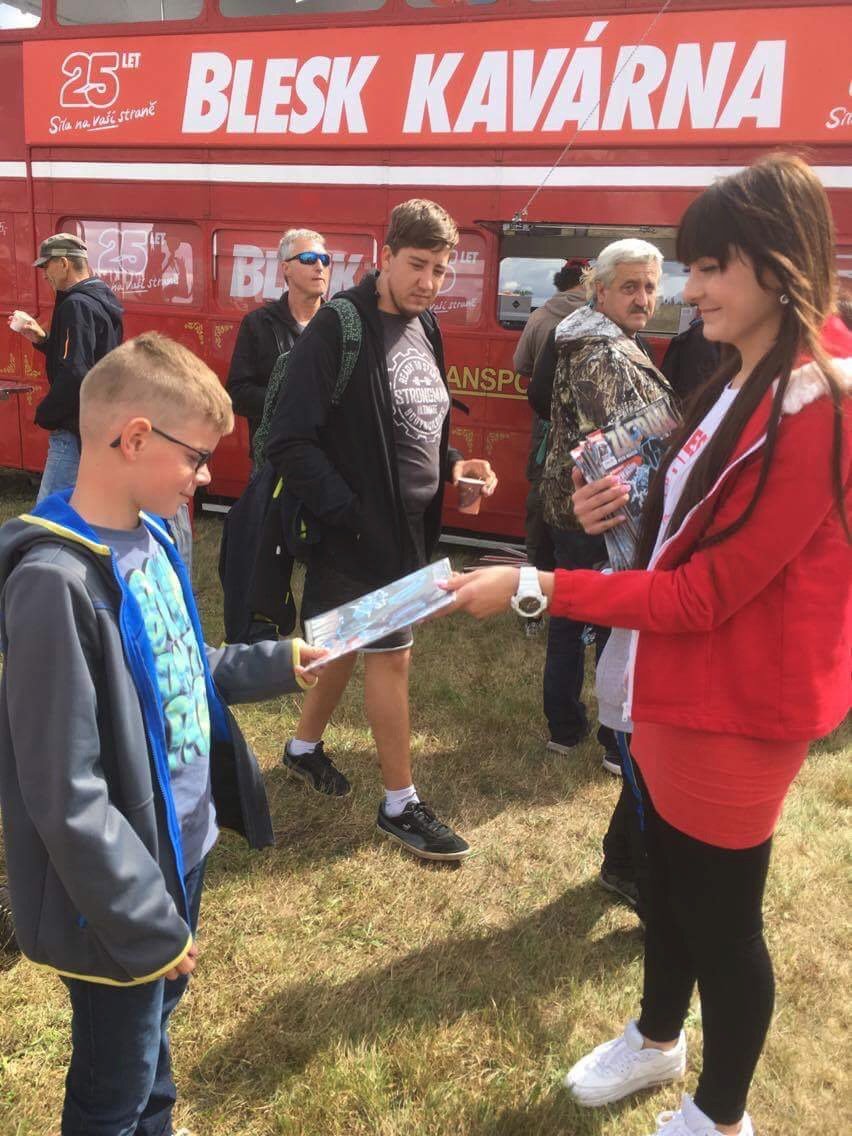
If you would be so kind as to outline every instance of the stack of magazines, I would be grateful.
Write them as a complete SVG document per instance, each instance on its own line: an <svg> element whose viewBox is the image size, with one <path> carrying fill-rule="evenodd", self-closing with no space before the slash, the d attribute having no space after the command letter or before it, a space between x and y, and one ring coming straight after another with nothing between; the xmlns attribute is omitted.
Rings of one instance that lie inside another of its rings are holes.
<svg viewBox="0 0 852 1136"><path fill-rule="evenodd" d="M610 564L613 571L621 571L632 567L650 479L667 449L667 438L679 421L668 399L661 397L638 411L604 428L592 432L572 450L572 458L588 482L608 476L615 476L629 492L630 496L622 511L625 517L624 522L607 531L605 537Z"/></svg>

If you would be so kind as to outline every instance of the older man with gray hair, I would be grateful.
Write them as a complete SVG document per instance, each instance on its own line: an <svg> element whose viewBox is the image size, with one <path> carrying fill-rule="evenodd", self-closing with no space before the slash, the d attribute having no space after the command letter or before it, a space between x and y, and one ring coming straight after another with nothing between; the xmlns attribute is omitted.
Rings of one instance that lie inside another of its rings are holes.
<svg viewBox="0 0 852 1136"><path fill-rule="evenodd" d="M535 412L552 423L541 488L544 516L553 540L557 566L564 569L589 568L607 560L604 538L586 535L577 525L570 500L573 492L571 450L588 434L641 409L662 396L672 397L672 388L635 338L653 316L660 285L663 260L661 251L647 241L630 238L614 242L604 248L583 278L588 304L562 320L537 361L528 395ZM585 659L583 626L566 619L550 618L544 680L544 711L552 734L547 749L567 755L589 732L582 692ZM641 868L641 842L632 801L626 786L604 842L603 885L635 906L639 899L637 886ZM623 771L615 731L625 732L619 708L611 715L600 706L598 739L604 749L603 766L616 775ZM601 653L609 630L596 628L597 652Z"/></svg>
<svg viewBox="0 0 852 1136"><path fill-rule="evenodd" d="M250 441L262 418L267 385L274 365L279 355L290 350L301 332L319 308L329 285L330 261L323 235L308 229L289 229L280 239L278 255L286 288L280 297L247 314L240 325L228 375L227 386L236 413L248 418Z"/></svg>

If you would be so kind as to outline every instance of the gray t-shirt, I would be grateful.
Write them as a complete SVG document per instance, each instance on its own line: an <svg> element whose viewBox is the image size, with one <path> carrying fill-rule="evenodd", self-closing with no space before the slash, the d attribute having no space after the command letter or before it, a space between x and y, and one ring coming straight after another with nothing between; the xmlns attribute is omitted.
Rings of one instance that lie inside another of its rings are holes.
<svg viewBox="0 0 852 1136"><path fill-rule="evenodd" d="M451 402L436 363L434 352L419 319L381 312L392 405L394 430L402 498L407 513L413 519L421 518L437 491L442 473L439 461L442 428Z"/></svg>
<svg viewBox="0 0 852 1136"><path fill-rule="evenodd" d="M132 530L94 529L101 540L113 549L119 570L140 606L154 658L163 712L172 792L181 832L185 874L195 867L213 846L218 834L210 782L210 723L203 665L197 640L186 607L178 578L161 546L143 524Z"/></svg>

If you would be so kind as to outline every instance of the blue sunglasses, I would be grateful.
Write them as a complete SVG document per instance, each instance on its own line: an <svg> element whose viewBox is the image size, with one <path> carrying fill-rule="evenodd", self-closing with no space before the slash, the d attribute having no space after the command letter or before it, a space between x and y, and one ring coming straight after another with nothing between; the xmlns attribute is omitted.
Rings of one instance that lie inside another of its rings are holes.
<svg viewBox="0 0 852 1136"><path fill-rule="evenodd" d="M297 260L304 265L310 266L314 265L318 262L324 267L329 267L331 258L329 254L312 251L306 251L287 258L285 262L290 262Z"/></svg>

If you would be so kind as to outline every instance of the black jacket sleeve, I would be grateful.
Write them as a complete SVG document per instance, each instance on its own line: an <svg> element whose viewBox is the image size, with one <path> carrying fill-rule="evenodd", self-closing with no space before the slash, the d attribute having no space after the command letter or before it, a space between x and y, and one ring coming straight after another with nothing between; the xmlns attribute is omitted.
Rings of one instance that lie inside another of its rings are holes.
<svg viewBox="0 0 852 1136"><path fill-rule="evenodd" d="M46 428L51 429L62 423L76 422L79 412L79 394L82 381L95 362L97 334L94 313L88 305L72 302L70 298L55 310L49 337L50 355L55 361L50 388L46 396L39 405L36 415L36 422Z"/></svg>
<svg viewBox="0 0 852 1136"><path fill-rule="evenodd" d="M234 412L251 420L258 420L262 418L269 375L264 365L261 340L264 330L259 311L246 314L240 325L225 387L232 400Z"/></svg>
<svg viewBox="0 0 852 1136"><path fill-rule="evenodd" d="M304 333L298 338L288 358L287 372L270 429L266 453L285 485L318 519L357 531L360 517L359 502L350 487L329 459L322 445L322 435L327 423L342 350L339 318L333 310L321 309L313 318Z"/></svg>
<svg viewBox="0 0 852 1136"><path fill-rule="evenodd" d="M551 415L552 392L557 362L557 352L554 329L548 336L536 360L531 380L528 389L528 401L539 417L546 421L550 421Z"/></svg>

